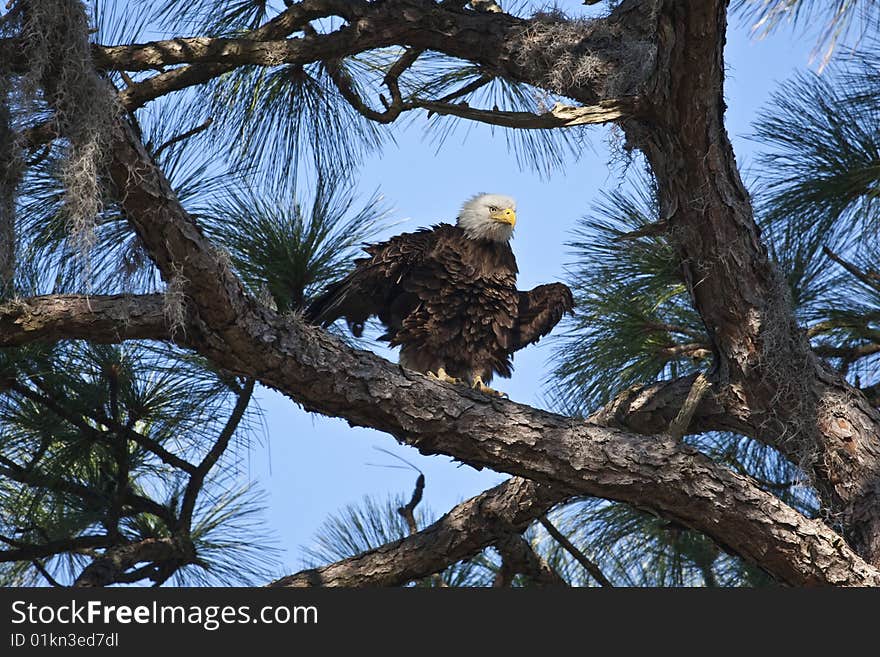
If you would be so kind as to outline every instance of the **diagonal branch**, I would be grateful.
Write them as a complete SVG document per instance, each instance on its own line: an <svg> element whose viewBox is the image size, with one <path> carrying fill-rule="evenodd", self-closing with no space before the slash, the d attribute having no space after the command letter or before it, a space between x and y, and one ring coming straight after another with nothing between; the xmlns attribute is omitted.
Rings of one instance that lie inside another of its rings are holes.
<svg viewBox="0 0 880 657"><path fill-rule="evenodd" d="M839 522L856 550L871 562L880 564L880 506L876 504L877 482L880 478L880 415L839 375L817 358L793 314L788 284L769 258L724 125L724 55L728 2L724 0L657 0L656 21L657 60L652 79L641 92L652 109L651 120L638 118L621 122L629 142L644 152L658 184L661 219L668 227L694 305L706 326L715 359L709 379L723 394L739 396L749 412L748 424L764 429L750 435L770 445L807 471L827 513Z"/></svg>
<svg viewBox="0 0 880 657"><path fill-rule="evenodd" d="M112 442L104 432L90 425L84 418L86 417L109 428L120 436L133 441L147 451L152 453L165 463L191 474L195 472L196 468L186 460L167 450L157 441L105 416L95 413L89 416L84 415L77 411L68 409L56 399L51 396L51 392L42 385L43 395L24 385L13 383L8 387L16 392L35 403L43 405L59 417L89 436L94 440L105 443ZM32 378L36 383L40 386L38 379Z"/></svg>
<svg viewBox="0 0 880 657"><path fill-rule="evenodd" d="M864 271L859 268L855 265L847 261L835 253L827 247L823 245L822 249L825 255L845 269L849 273L865 285L875 290L880 291L880 274L872 270Z"/></svg>
<svg viewBox="0 0 880 657"><path fill-rule="evenodd" d="M545 515L538 519L540 523L552 538L558 543L603 587L613 587L613 585L602 572L598 565L590 559L578 548L560 531L552 524Z"/></svg>
<svg viewBox="0 0 880 657"><path fill-rule="evenodd" d="M110 172L126 214L165 278L182 277L193 320L188 336L195 348L218 366L281 390L309 409L346 418L351 424L377 428L426 453L449 455L477 467L486 466L579 493L614 499L653 509L671 519L704 532L782 580L799 583L827 581L826 559L836 558L839 538L820 523L807 519L738 475L730 472L694 450L667 439L636 436L448 386L398 368L372 354L349 349L337 339L295 317L284 317L255 302L178 202L169 185L127 126L120 125L113 143L113 162ZM815 558L805 563L799 547L807 530L813 537ZM766 531L767 516L792 529L789 534ZM862 573L863 561L852 567Z"/></svg>
<svg viewBox="0 0 880 657"><path fill-rule="evenodd" d="M254 379L248 379L238 394L238 398L228 419L213 446L191 474L182 500L179 522L180 527L189 531L198 495L201 490L207 475L217 462L225 451L238 428L250 402L255 388L255 383Z"/></svg>
<svg viewBox="0 0 880 657"><path fill-rule="evenodd" d="M208 129L213 123L213 117L209 117L197 126L181 133L173 137L160 145L152 151L153 158L157 160L163 151L174 145L182 142Z"/></svg>
<svg viewBox="0 0 880 657"><path fill-rule="evenodd" d="M363 554L322 567L303 571L274 581L270 586L299 587L359 587L398 586L432 575L459 561L470 557L513 531L523 531L531 522L567 497L546 486L518 478L514 478L458 505L436 522L411 536L379 547Z"/></svg>
<svg viewBox="0 0 880 657"><path fill-rule="evenodd" d="M32 564L34 567L49 584L50 586L55 587L63 588L65 586L59 582L48 572L40 560L33 560Z"/></svg>
<svg viewBox="0 0 880 657"><path fill-rule="evenodd" d="M817 355L827 358L838 358L843 360L845 364L850 364L858 360L880 353L880 342L872 342L862 344L847 346L843 346L824 344L815 345L814 350Z"/></svg>
<svg viewBox="0 0 880 657"><path fill-rule="evenodd" d="M24 468L0 454L0 475L13 481L33 487L40 487L74 496L96 509L104 509L107 503L107 498L87 486L50 474L28 468ZM162 519L168 528L175 527L176 521L169 509L146 497L133 493L129 488L124 495L123 502L135 512L149 513Z"/></svg>

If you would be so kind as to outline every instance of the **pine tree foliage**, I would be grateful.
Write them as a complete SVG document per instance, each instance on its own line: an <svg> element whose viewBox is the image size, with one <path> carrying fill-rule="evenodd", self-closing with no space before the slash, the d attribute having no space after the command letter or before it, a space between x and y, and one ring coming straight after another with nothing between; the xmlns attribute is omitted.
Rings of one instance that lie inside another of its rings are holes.
<svg viewBox="0 0 880 657"><path fill-rule="evenodd" d="M818 352L867 392L877 387L880 344L880 312L876 190L880 181L875 74L868 55L826 70L822 76L805 72L781 87L755 127L755 137L766 149L753 176L763 182L754 192L758 217L778 268L788 282L795 313ZM587 415L627 387L711 367L708 335L692 308L675 259L672 235L652 229L661 220L652 181L641 178L626 192L618 190L605 196L583 219L571 244L574 262L570 274L578 303L575 317L557 346L553 394L561 410ZM591 548L604 572L616 583L631 585L759 585L768 583L767 577L715 547L706 538L620 504L588 499L562 511L573 537ZM707 434L690 440L698 447L810 516L819 513L816 495L798 468L767 447L731 434Z"/></svg>
<svg viewBox="0 0 880 657"><path fill-rule="evenodd" d="M192 548L164 563L148 563L117 573L113 584L263 584L276 574L279 555L263 519L264 498L246 477L245 458L263 431L252 381L234 376L175 346L135 341L119 346L74 342L0 349L0 585L72 584L101 553L151 540L175 539ZM334 62L234 69L210 84L153 101L130 117L184 207L220 248L253 296L281 311L296 311L346 268L362 244L385 231L390 213L378 192L363 201L353 191L360 162L393 142L398 128L367 117L387 111L388 77L402 57L416 57L398 82L408 116L424 115L420 100L465 103L472 107L542 113L563 99L440 54L388 48ZM93 75L88 40L106 45L190 34L243 36L283 10L285 3L262 0L180 0L115 2L65 0L56 16L35 0L29 31L30 66L24 75L8 75L0 63L0 161L9 162L0 181L0 220L15 220L15 277L4 282L4 303L41 293L86 291L95 294L168 291L100 171L106 139L107 89L123 89L149 73ZM880 407L880 217L877 200L880 177L880 63L869 47L848 51L840 44L861 46L876 23L876 4L857 0L741 0L736 6L760 35L786 22L819 25L824 56L838 58L820 74L805 73L782 85L754 128L763 150L752 191L764 238L789 289L795 313L816 351ZM712 347L677 263L675 238L662 223L654 180L645 174L608 193L588 211L571 237L569 279L578 307L556 346L550 397L558 410L586 417L628 387L711 369ZM702 534L617 502L584 497L550 513L550 519L612 584L630 586L762 586L773 582ZM821 514L818 498L797 466L764 444L725 432L686 438L690 444L811 517ZM400 497L352 504L329 518L303 553L309 567L346 558L409 535ZM521 166L549 177L583 149L587 128L524 131L498 128ZM504 568L499 550L490 548L413 586L492 586ZM594 586L598 582L571 553L536 523L523 534L531 549L572 586ZM65 135L22 166L13 132L41 125L54 110L65 124ZM66 96L64 85L45 84L55 45L45 35L61 29L74 56L59 76L82 83L80 95ZM433 113L424 128L438 149L467 135L472 123ZM337 23L325 18L294 34L299 37L332 31ZM0 16L0 37L22 28L20 20ZM524 3L504 8L524 15L547 9ZM415 522L422 529L436 517L420 505ZM530 579L518 574L508 584L528 587Z"/></svg>
<svg viewBox="0 0 880 657"><path fill-rule="evenodd" d="M328 517L317 530L311 545L302 547L305 567L315 567L354 556L408 536L410 532L407 523L397 510L408 502L402 494L383 500L367 496L359 504L351 504ZM483 553L475 557L449 567L434 577L411 583L417 586L490 586L499 566L489 553ZM422 529L434 522L436 518L430 509L423 505L416 508L414 514L417 528Z"/></svg>
<svg viewBox="0 0 880 657"><path fill-rule="evenodd" d="M0 409L2 429L0 466L5 476L0 518L0 540L12 549L25 549L56 542L73 544L86 537L107 536L107 544L129 544L186 531L192 540L200 561L166 573L181 582L256 582L272 557L271 545L261 545L261 534L249 526L260 505L230 477L259 429L258 411L245 412L232 426L227 424L236 402L247 393L246 385L210 368L207 363L188 354L144 344L107 345L74 343L3 351L2 368L5 392ZM5 563L2 575L5 585L40 581L41 568L59 581L69 583L88 560L82 553L63 547L42 559L38 570L30 560ZM232 428L232 447L220 461L224 477L210 475L195 507L191 530L183 516L189 478L181 463L198 463L223 431ZM142 577L164 582L165 574L151 571ZM241 567L232 570L223 566L237 562Z"/></svg>
<svg viewBox="0 0 880 657"><path fill-rule="evenodd" d="M264 172L268 179L298 178L301 162L313 166L322 176L331 178L345 173L361 162L364 156L377 150L389 137L387 130L358 114L342 97L321 64L304 66L288 65L268 69L260 67L238 69L227 78L219 80L209 101L218 125L219 138L233 149L230 154L239 163Z"/></svg>
<svg viewBox="0 0 880 657"><path fill-rule="evenodd" d="M475 107L496 108L500 110L538 113L547 112L559 99L548 92L528 85L494 77L477 66L464 65L459 61L433 53L425 53L421 58L412 78L405 80L407 93L412 98L444 98ZM518 165L525 170L531 170L547 178L574 159L588 141L589 126L582 126L563 131L546 129L518 130L490 127L493 133L498 132L503 136L508 149L516 158ZM451 139L453 143L465 139L474 126L469 122L455 117L433 114L427 125L428 134L438 151Z"/></svg>
<svg viewBox="0 0 880 657"><path fill-rule="evenodd" d="M301 309L308 298L322 290L326 284L337 279L348 269L350 261L360 250L361 245L374 239L385 226L388 214L379 195L374 193L361 208L340 178L327 180L319 179L309 206L304 206L284 188L261 192L244 184L238 189L230 189L218 200L208 204L200 214L207 231L228 252L237 271L255 294L267 293L275 307L282 311ZM246 233L239 228L244 225L251 227Z"/></svg>
<svg viewBox="0 0 880 657"><path fill-rule="evenodd" d="M619 190L605 196L578 227L570 244L573 260L570 275L571 286L575 294L576 311L557 349L556 368L553 379L561 383L552 389L558 405L567 412L583 415L608 402L617 391L639 382L656 380L663 376L678 376L693 371L708 357L705 330L699 317L690 304L686 287L676 263L674 250L666 235L633 236L660 220L653 181L636 181L631 195Z"/></svg>
<svg viewBox="0 0 880 657"><path fill-rule="evenodd" d="M869 0L738 0L732 4L749 23L756 34L764 37L787 23L803 29L818 27L816 54L820 55L823 67L836 54L846 47L859 47L859 40L873 27L877 25L878 14L876 4Z"/></svg>
<svg viewBox="0 0 880 657"><path fill-rule="evenodd" d="M241 67L186 101L195 111L209 103L216 125L217 142L231 149L230 154L241 165L252 167L271 180L298 179L301 167L318 170L327 179L350 171L369 155L395 139L391 128L367 119L345 99L324 64L302 66ZM438 53L423 52L399 82L405 102L434 99L462 102L478 107L527 112L547 111L557 99L528 85L510 82ZM215 36L232 36L253 29L283 8L264 0L198 0L194 2L169 0L156 6L152 21L160 25L189 25L194 32ZM568 130L520 130L497 128L521 166L547 176L580 150L574 147L584 142L587 127ZM333 64L363 103L382 112L381 98L389 94L381 82L404 51L398 48L387 48L351 57ZM435 115L426 128L438 148L464 123L453 117ZM513 3L508 10L528 14L542 9L527 2ZM338 26L330 19L314 23L311 28L318 34ZM486 81L477 87L472 87L477 80Z"/></svg>
<svg viewBox="0 0 880 657"><path fill-rule="evenodd" d="M880 132L877 128L879 96L871 96L869 91L875 83L868 57L854 57L829 69L823 76L802 75L783 86L756 127L755 137L767 148L761 162L765 186L756 194L758 209L769 232L777 260L789 278L797 311L818 353L827 358L854 381L876 382L878 361L873 347L880 339L880 300L877 275L877 236L880 231L880 207L877 203L877 191L880 184Z"/></svg>

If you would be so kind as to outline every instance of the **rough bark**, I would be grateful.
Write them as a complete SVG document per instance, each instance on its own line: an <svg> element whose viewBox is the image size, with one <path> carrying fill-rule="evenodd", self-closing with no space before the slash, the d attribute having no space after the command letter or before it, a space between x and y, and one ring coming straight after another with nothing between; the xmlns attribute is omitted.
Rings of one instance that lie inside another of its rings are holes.
<svg viewBox="0 0 880 657"><path fill-rule="evenodd" d="M723 468L701 454L667 438L635 436L458 389L403 370L367 352L353 351L327 334L291 319L287 325L278 320L289 336L278 335L264 344L271 326L262 327L257 345L234 344L237 350L246 346L263 381L286 392L297 400L319 405L321 410L346 417L352 422L385 430L426 453L445 453L476 466L486 465L556 486L551 498L554 504L574 492L630 502L641 508L651 508L672 519L702 531L784 581L794 584L852 584L869 582L871 572L825 525L805 518L744 478ZM288 370L259 367L275 350L276 339L287 343L294 338L303 347L287 352ZM234 353L226 360L213 353L214 362L241 365ZM632 412L655 422L658 418L640 406ZM686 382L671 382L670 388L686 395ZM313 355L317 360L297 363L298 353ZM337 377L339 371L350 372L347 381ZM538 507L532 519L539 517L544 507ZM633 422L646 427L646 419Z"/></svg>
<svg viewBox="0 0 880 657"><path fill-rule="evenodd" d="M304 64L339 59L374 49L396 45L441 52L479 64L488 72L541 86L592 106L631 95L643 85L654 61L655 47L650 29L651 4L628 0L606 20L559 22L544 17L526 20L502 14L473 12L427 0L387 0L378 4L357 0L306 0L291 7L272 22L237 39L193 37L118 46L94 46L93 57L98 66L108 69L138 71L187 64L129 85L120 95L121 105L131 111L160 96L210 81L240 65ZM291 33L301 31L310 20L328 16L342 16L348 23L334 32L286 39ZM544 116L538 125L529 116L526 127L552 127L584 123L576 118L573 124L564 111L562 116ZM47 126L40 135L29 135L31 145L52 135ZM638 104L618 107L620 116L641 110ZM16 52L15 42L0 43L0 52ZM26 64L12 57L6 64L14 70ZM499 120L522 122L524 117L503 117Z"/></svg>
<svg viewBox="0 0 880 657"><path fill-rule="evenodd" d="M562 22L542 17L530 20L509 16L468 11L427 0L388 0L382 2L318 0L299 3L285 12L286 19L274 21L240 39L182 38L150 43L95 48L94 57L99 66L120 70L146 70L174 64L270 65L336 59L379 47L398 45L437 51L480 64L490 70L513 78L544 85L551 79L569 96L588 103L625 94L621 91L638 85L651 66L654 45L650 40L650 24L646 31L644 19L652 14L650 4L628 0L607 20ZM292 32L301 30L309 20L332 15L344 17L347 25L331 33L281 40ZM558 75L565 62L581 60L586 56L591 57L592 70L581 70L580 76Z"/></svg>
<svg viewBox="0 0 880 657"><path fill-rule="evenodd" d="M696 306L704 320L717 358L713 393L700 402L691 430L724 427L772 444L809 472L835 523L842 527L857 552L873 563L880 563L880 505L876 505L880 467L880 416L865 398L817 360L793 319L784 286L767 256L723 126L723 55L726 3L721 0L624 1L609 19L585 23L518 19L453 10L426 0L390 0L381 3L317 1L297 4L254 39L279 39L302 27L304 12L328 12L345 17L347 25L333 34L311 36L314 49L334 39L336 58L384 43L436 50L480 64L492 73L537 85L591 105L633 94L642 97L648 110L623 122L630 144L644 151L658 179L663 217L677 246ZM451 388L397 368L369 354L348 349L328 335L262 307L246 295L240 283L175 200L169 186L126 124L121 124L114 138L111 174L127 215L167 281L177 280L185 291L188 317L187 341L217 365L275 387L310 409L383 430L427 453L446 453L475 466L485 465L574 492L601 496L643 506L699 530L782 580L793 584L876 583L876 571L861 560L824 524L804 518L746 480L672 440L636 436ZM606 413L607 420L649 431L679 411L673 404L680 382L632 392ZM142 100L207 80L228 69L224 63L197 63L157 75L127 90ZM156 49L142 49L124 56L154 58ZM624 405L640 412L620 414ZM580 69L559 64L580 61Z"/></svg>
<svg viewBox="0 0 880 657"><path fill-rule="evenodd" d="M51 342L70 339L86 339L96 342L116 343L128 339L143 339L168 340L170 335L164 312L163 296L157 294L140 296L122 295L88 296L84 295L51 295L12 300L0 305L0 347L10 347L35 342Z"/></svg>
<svg viewBox="0 0 880 657"><path fill-rule="evenodd" d="M302 571L280 579L270 585L298 587L316 586L335 587L397 586L438 572L496 542L506 533L521 531L555 505L564 502L569 496L558 488L551 488L518 478L514 478L457 506L434 524L411 536L353 557L319 568ZM877 586L880 582L880 572L865 563L847 547L843 540L818 521L808 521L796 529L769 510L769 516L751 518L765 527L768 534L782 542L773 547L768 544L756 563L796 560L798 572L782 581L796 585ZM776 550L783 542L788 544L785 556Z"/></svg>
<svg viewBox="0 0 880 657"><path fill-rule="evenodd" d="M681 256L683 272L714 347L716 372L712 376L721 395L741 399L742 421L761 430L753 436L773 446L809 473L833 522L842 527L855 549L872 563L880 563L880 505L876 504L880 477L880 415L861 394L815 357L803 332L795 322L785 281L769 260L724 126L723 51L726 34L726 2L722 0L681 2L665 0L657 17L658 61L651 83L644 93L654 112L650 123L632 119L623 123L631 143L644 151L657 178L662 217Z"/></svg>
<svg viewBox="0 0 880 657"><path fill-rule="evenodd" d="M468 558L512 533L522 532L537 518L568 497L547 486L518 478L514 478L458 505L432 525L404 539L384 545L360 555L318 568L302 571L275 581L269 586L302 587L316 586L329 587L358 587L399 586L441 571L452 564Z"/></svg>
<svg viewBox="0 0 880 657"><path fill-rule="evenodd" d="M838 580L838 573L820 574L815 568L836 550L837 536L822 525L806 519L741 477L725 470L698 453L670 440L648 440L483 396L478 393L458 391L397 368L373 355L348 349L331 336L293 320L284 320L246 295L241 284L179 204L169 186L128 126L121 124L114 140L111 174L126 213L166 280L181 277L193 318L189 339L201 353L226 370L253 377L282 391L311 410L346 418L351 423L383 430L426 453L447 454L472 465L490 467L588 495L596 495L651 508L707 534L786 582L815 583ZM809 543L807 535L819 536L813 547L820 557L805 565L799 557L801 542ZM776 534L761 524L770 516L780 525ZM782 527L796 527L787 534Z"/></svg>

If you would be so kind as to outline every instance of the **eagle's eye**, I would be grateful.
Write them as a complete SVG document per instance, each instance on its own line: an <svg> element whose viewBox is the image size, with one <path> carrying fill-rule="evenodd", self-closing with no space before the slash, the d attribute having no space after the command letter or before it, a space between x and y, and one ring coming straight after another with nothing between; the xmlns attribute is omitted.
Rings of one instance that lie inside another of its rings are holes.
<svg viewBox="0 0 880 657"><path fill-rule="evenodd" d="M489 208L488 208L491 213L495 213L498 211L498 207L496 206L489 206Z"/></svg>

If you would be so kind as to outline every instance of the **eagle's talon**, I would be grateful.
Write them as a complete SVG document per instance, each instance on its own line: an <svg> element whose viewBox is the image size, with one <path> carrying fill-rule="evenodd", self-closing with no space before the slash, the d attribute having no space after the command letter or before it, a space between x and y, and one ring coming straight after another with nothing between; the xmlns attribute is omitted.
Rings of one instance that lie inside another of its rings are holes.
<svg viewBox="0 0 880 657"><path fill-rule="evenodd" d="M484 384L481 377L477 376L474 380L472 385L472 389L477 390L483 393L503 398L508 398L507 394L493 389L490 387Z"/></svg>
<svg viewBox="0 0 880 657"><path fill-rule="evenodd" d="M430 371L427 373L427 377L438 380L442 382L453 384L460 384L463 382L461 380L450 376L446 373L445 369L441 367L438 370L436 374Z"/></svg>

